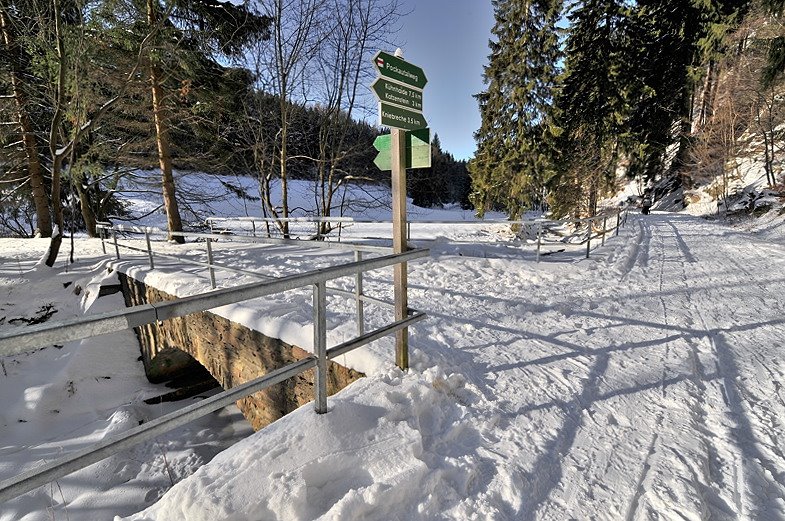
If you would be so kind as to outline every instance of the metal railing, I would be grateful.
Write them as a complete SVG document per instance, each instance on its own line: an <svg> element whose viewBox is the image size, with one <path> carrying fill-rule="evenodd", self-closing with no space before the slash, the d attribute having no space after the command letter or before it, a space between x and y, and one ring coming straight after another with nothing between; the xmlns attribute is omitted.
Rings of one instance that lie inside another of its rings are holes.
<svg viewBox="0 0 785 521"><path fill-rule="evenodd" d="M592 241L599 238L604 246L607 234L614 232L617 236L620 227L627 224L628 210L614 209L610 211L606 211L594 217L579 219L548 220L542 219L524 219L515 221L494 219L476 221L460 220L425 220L407 221L407 240L411 240L412 225L423 224L468 225L499 224L521 226L524 237L527 228L533 228L536 239L536 261L540 263L543 244L547 242L545 234L550 230L566 225L576 225L580 228L586 226L586 231L578 230L572 236L581 238L580 242L572 243L578 245L586 245L586 258L590 257ZM272 224L278 221L282 222L316 224L315 241L325 247L333 247L337 244L345 244L355 248L375 248L354 243L342 243L340 234L335 241L322 241L328 237L321 234L319 224L327 222L338 223L340 232L340 227L356 224L388 224L393 225L391 221L383 220L361 219L338 217L293 217L280 219L260 217L209 217L205 221L214 233L218 223L252 223L252 240L258 240L291 243L301 243L303 241L268 237L261 240L257 232L256 223ZM232 233L237 233L234 229L224 228ZM609 229L608 223L613 224Z"/></svg>
<svg viewBox="0 0 785 521"><path fill-rule="evenodd" d="M204 400L106 439L92 446L69 454L59 459L22 473L0 483L0 503L4 502L142 442L146 441L312 368L316 370L315 381L315 411L320 414L327 412L327 361L391 334L404 329L425 318L424 313L409 308L407 317L366 333L360 324L357 337L327 349L326 304L327 281L344 277L359 276L364 272L376 270L419 259L429 255L428 250L418 249L403 253L362 260L305 273L215 290L208 293L184 297L177 300L141 305L67 321L46 323L28 327L23 330L0 335L0 354L7 355L128 329L208 310L217 307L292 290L313 286L314 353L308 357ZM363 292L359 286L352 295L359 295Z"/></svg>

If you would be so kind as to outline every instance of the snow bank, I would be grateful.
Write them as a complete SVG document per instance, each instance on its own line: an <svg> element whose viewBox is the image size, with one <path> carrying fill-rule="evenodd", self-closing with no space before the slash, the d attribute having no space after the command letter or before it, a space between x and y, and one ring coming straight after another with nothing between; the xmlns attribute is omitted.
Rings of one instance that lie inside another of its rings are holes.
<svg viewBox="0 0 785 521"><path fill-rule="evenodd" d="M361 519L372 513L375 518L412 519L438 516L445 507L476 491L476 477L482 470L478 456L473 453L480 439L479 429L487 427L474 421L469 413L469 404L478 398L463 387L463 378L457 375L446 376L433 368L424 373L403 375L396 371L359 381L331 400L331 412L317 416L308 405L291 414L286 422L277 422L264 429L264 434L244 440L195 473L192 478L175 486L165 498L149 509L126 520L180 519L212 521L218 519L246 520ZM421 501L412 502L411 497L421 497Z"/></svg>

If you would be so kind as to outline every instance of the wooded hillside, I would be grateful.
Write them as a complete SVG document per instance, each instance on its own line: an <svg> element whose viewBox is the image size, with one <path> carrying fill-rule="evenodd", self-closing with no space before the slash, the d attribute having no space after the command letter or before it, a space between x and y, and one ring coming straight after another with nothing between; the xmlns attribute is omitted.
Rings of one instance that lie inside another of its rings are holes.
<svg viewBox="0 0 785 521"><path fill-rule="evenodd" d="M121 212L113 196L123 178L139 168L160 170L160 190L170 232L183 229L180 207L188 194L178 193L172 170L255 176L259 181L260 213L277 219L290 216L287 187L289 179L310 179L316 184L316 214L324 216L339 214L343 203L335 198L343 183L387 183L389 175L372 164L376 154L372 144L381 129L369 124L371 57L394 33L401 10L396 0L269 0L247 4L205 0L0 0L1 49L0 72L0 234L52 237L52 262L66 227L78 226L94 237L96 223ZM440 148L436 140L434 166L410 176L411 195L423 205L459 202L468 206L469 183L465 165ZM448 190L441 176L450 174L456 178ZM64 207L79 215L64 221ZM273 198L273 185L282 187L281 198ZM286 221L277 222L284 236L289 232Z"/></svg>
<svg viewBox="0 0 785 521"><path fill-rule="evenodd" d="M718 197L726 196L730 179L738 174L738 163L743 157L764 163L770 187L780 182L781 129L784 115L782 108L782 72L785 67L785 29L782 24L783 2L779 0L728 1L662 0L565 2L561 0L494 0L496 20L485 77L487 89L477 96L482 116L482 127L477 131L478 151L470 166L474 189L472 197L479 210L503 209L514 215L545 203L557 214L595 214L599 199L618 191L619 173L638 180L643 192L664 179L670 188L719 181Z"/></svg>

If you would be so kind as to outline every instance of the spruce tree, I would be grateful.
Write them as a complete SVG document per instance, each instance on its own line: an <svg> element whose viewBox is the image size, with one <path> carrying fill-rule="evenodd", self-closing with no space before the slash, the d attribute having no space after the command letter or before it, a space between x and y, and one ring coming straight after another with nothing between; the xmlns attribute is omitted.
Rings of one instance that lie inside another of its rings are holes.
<svg viewBox="0 0 785 521"><path fill-rule="evenodd" d="M557 104L559 112L559 125L562 131L558 146L561 151L560 174L551 186L554 196L553 202L558 212L574 211L591 214L595 212L599 194L613 174L618 154L618 139L624 106L620 76L622 72L620 58L622 43L621 25L625 14L625 6L621 0L590 0L576 6L568 16L571 25L565 44L566 50L565 70Z"/></svg>
<svg viewBox="0 0 785 521"><path fill-rule="evenodd" d="M495 39L489 42L491 53L483 76L488 89L477 95L482 120L481 127L475 134L478 146L474 159L468 164L473 186L472 201L479 215L490 209L504 209L514 218L519 217L533 202L549 172L550 167L547 137L552 117L551 108L557 76L557 62L560 56L557 24L562 10L563 0L493 0L495 24L492 30Z"/></svg>

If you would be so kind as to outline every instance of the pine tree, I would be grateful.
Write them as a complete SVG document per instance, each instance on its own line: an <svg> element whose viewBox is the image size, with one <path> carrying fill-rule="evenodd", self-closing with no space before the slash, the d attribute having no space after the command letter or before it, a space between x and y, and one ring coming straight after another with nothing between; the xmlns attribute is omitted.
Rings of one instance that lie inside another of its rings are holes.
<svg viewBox="0 0 785 521"><path fill-rule="evenodd" d="M695 61L700 33L702 11L690 0L667 1L661 0L642 0L628 15L624 30L623 68L626 72L621 82L628 105L624 123L624 145L631 162L630 174L652 179L663 173L666 166L665 150L676 140L680 145L673 165L675 169L683 164L690 131L693 93L692 65Z"/></svg>
<svg viewBox="0 0 785 521"><path fill-rule="evenodd" d="M569 18L571 23L566 44L566 62L562 90L557 102L563 134L557 148L561 152L560 173L553 186L554 202L559 212L576 211L595 213L598 199L604 191L613 188L617 162L623 156L630 160L629 174L653 179L664 173L667 166L674 173L685 165L689 148L695 86L701 64L721 54L724 35L743 16L747 1L706 2L698 0L640 0L633 4L619 0L592 0L576 6ZM674 144L678 145L674 159L669 160L665 152Z"/></svg>
<svg viewBox="0 0 785 521"><path fill-rule="evenodd" d="M618 139L624 106L620 76L622 72L620 58L622 43L621 28L625 12L622 0L590 0L577 6L568 16L571 24L565 46L566 50L565 70L558 100L559 124L562 132L558 143L561 151L560 174L551 185L554 207L560 212L575 211L593 214L601 191L613 174L618 156Z"/></svg>
<svg viewBox="0 0 785 521"><path fill-rule="evenodd" d="M253 13L246 5L214 0L176 0L170 5L162 4L161 0L146 0L143 6L136 5L147 24L147 29L155 36L152 49L147 55L147 69L151 95L159 164L162 175L162 189L170 239L184 243L183 236L172 236L171 232L182 231L182 224L175 189L172 159L170 106L167 102L171 97L166 88L166 77L177 71L189 71L193 76L199 73L195 70L189 70L188 66L197 62L188 59L190 54L198 57L222 55L228 57L239 55L244 45L256 38L268 36L270 18Z"/></svg>
<svg viewBox="0 0 785 521"><path fill-rule="evenodd" d="M493 0L495 24L492 30L495 39L489 42L491 53L483 75L488 89L477 95L482 120L481 127L475 134L478 146L475 158L468 164L473 186L472 201L479 215L490 209L498 208L506 210L512 218L517 218L531 205L548 175L550 168L548 142L559 55L559 42L556 24L562 12L563 0Z"/></svg>

